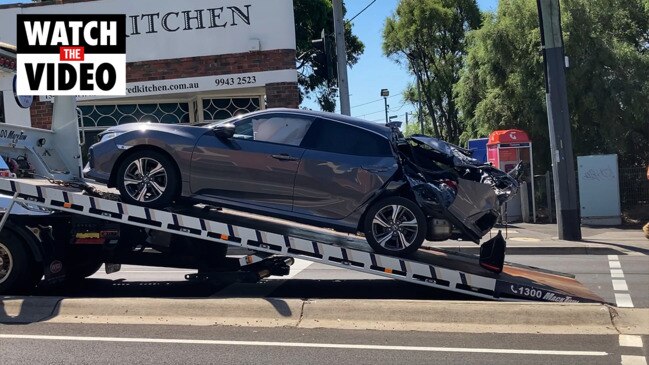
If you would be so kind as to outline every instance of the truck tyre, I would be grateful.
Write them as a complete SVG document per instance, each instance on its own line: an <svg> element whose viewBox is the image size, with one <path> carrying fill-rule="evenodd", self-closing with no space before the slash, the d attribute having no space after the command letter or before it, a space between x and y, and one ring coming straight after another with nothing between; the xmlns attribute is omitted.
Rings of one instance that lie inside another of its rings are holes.
<svg viewBox="0 0 649 365"><path fill-rule="evenodd" d="M426 216L416 203L404 197L390 197L381 200L372 205L366 213L363 227L366 239L375 252L385 254L401 256L411 254L420 248L426 236L427 227Z"/></svg>
<svg viewBox="0 0 649 365"><path fill-rule="evenodd" d="M133 153L124 159L118 167L116 178L116 185L120 193L122 200L126 203L138 205L153 208L164 208L170 206L178 194L180 178L177 171L175 163L167 156L157 151L151 150L140 150Z"/></svg>
<svg viewBox="0 0 649 365"><path fill-rule="evenodd" d="M33 259L25 242L4 229L0 234L0 294L24 294L33 289L40 280L42 275L35 275L41 269L36 267L37 263Z"/></svg>

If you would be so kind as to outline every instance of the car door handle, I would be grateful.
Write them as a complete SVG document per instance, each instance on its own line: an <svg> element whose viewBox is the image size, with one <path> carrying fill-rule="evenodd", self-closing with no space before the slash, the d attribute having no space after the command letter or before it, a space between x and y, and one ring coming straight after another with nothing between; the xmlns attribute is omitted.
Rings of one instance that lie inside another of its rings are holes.
<svg viewBox="0 0 649 365"><path fill-rule="evenodd" d="M384 166L361 166L362 169L372 173L378 173L388 171L388 168Z"/></svg>
<svg viewBox="0 0 649 365"><path fill-rule="evenodd" d="M299 158L291 156L287 154L274 154L270 156L273 158L282 161L295 161L299 160Z"/></svg>

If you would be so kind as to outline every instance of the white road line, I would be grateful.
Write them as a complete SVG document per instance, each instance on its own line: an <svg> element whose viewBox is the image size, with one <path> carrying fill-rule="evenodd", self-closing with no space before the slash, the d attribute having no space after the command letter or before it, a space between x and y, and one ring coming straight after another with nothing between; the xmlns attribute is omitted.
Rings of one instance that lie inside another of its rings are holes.
<svg viewBox="0 0 649 365"><path fill-rule="evenodd" d="M612 283L614 291L628 291L628 286L625 280L623 279L616 279L612 280Z"/></svg>
<svg viewBox="0 0 649 365"><path fill-rule="evenodd" d="M615 293L615 297L617 306L620 307L633 308L634 306L633 301L632 303L631 296L627 293Z"/></svg>
<svg viewBox="0 0 649 365"><path fill-rule="evenodd" d="M477 348L437 347L403 346L397 346L354 344L316 343L282 342L247 341L205 340L148 338L97 337L68 336L29 335L9 334L0 334L0 338L9 339L47 340L58 341L103 342L134 343L158 343L212 345L241 346L276 347L348 349L369 350L398 351L441 352L466 353L484 353L538 355L561 356L608 356L608 352L594 351L574 351L552 350L509 349Z"/></svg>
<svg viewBox="0 0 649 365"><path fill-rule="evenodd" d="M611 274L611 277L614 278L624 278L624 274L622 270L623 269L612 269L610 270Z"/></svg>
<svg viewBox="0 0 649 365"><path fill-rule="evenodd" d="M608 255L609 264L612 280L612 284L614 292L616 303L618 307L634 307L630 294L628 293L629 289L626 280L624 280L624 275L618 255Z"/></svg>
<svg viewBox="0 0 649 365"><path fill-rule="evenodd" d="M619 338L619 345L622 347L643 347L643 344L642 337L637 335L620 335Z"/></svg>
<svg viewBox="0 0 649 365"><path fill-rule="evenodd" d="M624 365L647 365L647 363L646 358L642 356L638 356L622 355L621 358L621 364Z"/></svg>

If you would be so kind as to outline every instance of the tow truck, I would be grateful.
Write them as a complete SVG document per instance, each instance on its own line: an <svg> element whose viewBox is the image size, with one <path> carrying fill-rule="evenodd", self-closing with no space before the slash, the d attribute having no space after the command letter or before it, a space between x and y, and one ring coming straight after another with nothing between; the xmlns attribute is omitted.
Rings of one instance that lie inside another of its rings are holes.
<svg viewBox="0 0 649 365"><path fill-rule="evenodd" d="M118 271L121 264L195 269L198 273L188 275L186 279L206 282L224 280L255 282L272 275L287 275L296 258L481 298L505 301L604 302L571 275L505 262L503 251L499 270L489 270L480 265L481 257L426 246L407 258L374 253L361 237L336 234L330 230L205 206L173 206L165 210L157 210L121 202L119 194L105 187L85 181L82 174L81 144L87 143L79 126L81 118L74 97L55 96L51 129L39 129L6 124L0 127L0 156L24 163L16 177L0 179L0 192L4 208L0 222L0 293L27 293L38 284L74 281L92 275L104 264L107 273ZM254 253L246 256L228 256L228 247L244 248ZM5 58L16 57L10 48L0 48L0 55ZM5 67L5 73L14 71Z"/></svg>

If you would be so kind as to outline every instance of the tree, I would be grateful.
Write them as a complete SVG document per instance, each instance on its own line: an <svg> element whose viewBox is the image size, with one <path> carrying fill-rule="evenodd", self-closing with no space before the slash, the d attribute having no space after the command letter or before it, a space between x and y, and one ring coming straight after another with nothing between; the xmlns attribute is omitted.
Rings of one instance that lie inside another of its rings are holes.
<svg viewBox="0 0 649 365"><path fill-rule="evenodd" d="M466 43L465 32L479 27L481 20L480 13L475 0L401 0L394 14L386 20L383 35L383 52L397 63L403 63L421 86L421 99L425 106L425 113L431 121L433 135L457 143L462 130L453 94L453 86L459 79L459 73L462 68ZM411 85L404 95L412 101L420 99L416 86Z"/></svg>
<svg viewBox="0 0 649 365"><path fill-rule="evenodd" d="M562 4L562 17L566 54L570 58L567 73L568 94L575 154L582 155L605 153L619 153L623 165L642 165L649 162L649 127L647 123L647 106L649 102L649 7L646 0L564 0ZM482 137L496 129L520 128L528 131L534 143L534 156L538 166L546 170L550 165L548 128L545 98L544 71L537 11L535 2L527 0L500 1L496 14L485 15L483 27L469 35L466 64L456 88L456 98L465 128L461 138L463 142L473 137Z"/></svg>
<svg viewBox="0 0 649 365"><path fill-rule="evenodd" d="M337 81L335 77L329 78L313 70L317 65L317 54L312 40L320 39L323 28L328 42L333 42L333 11L332 0L294 0L294 7L296 27L296 33L298 81L301 91L301 99L315 97L322 109L326 111L334 111L336 106L337 87ZM347 59L350 67L356 64L364 50L364 44L352 32L352 23L346 23L345 36L347 48ZM335 58L329 61L335 63Z"/></svg>

